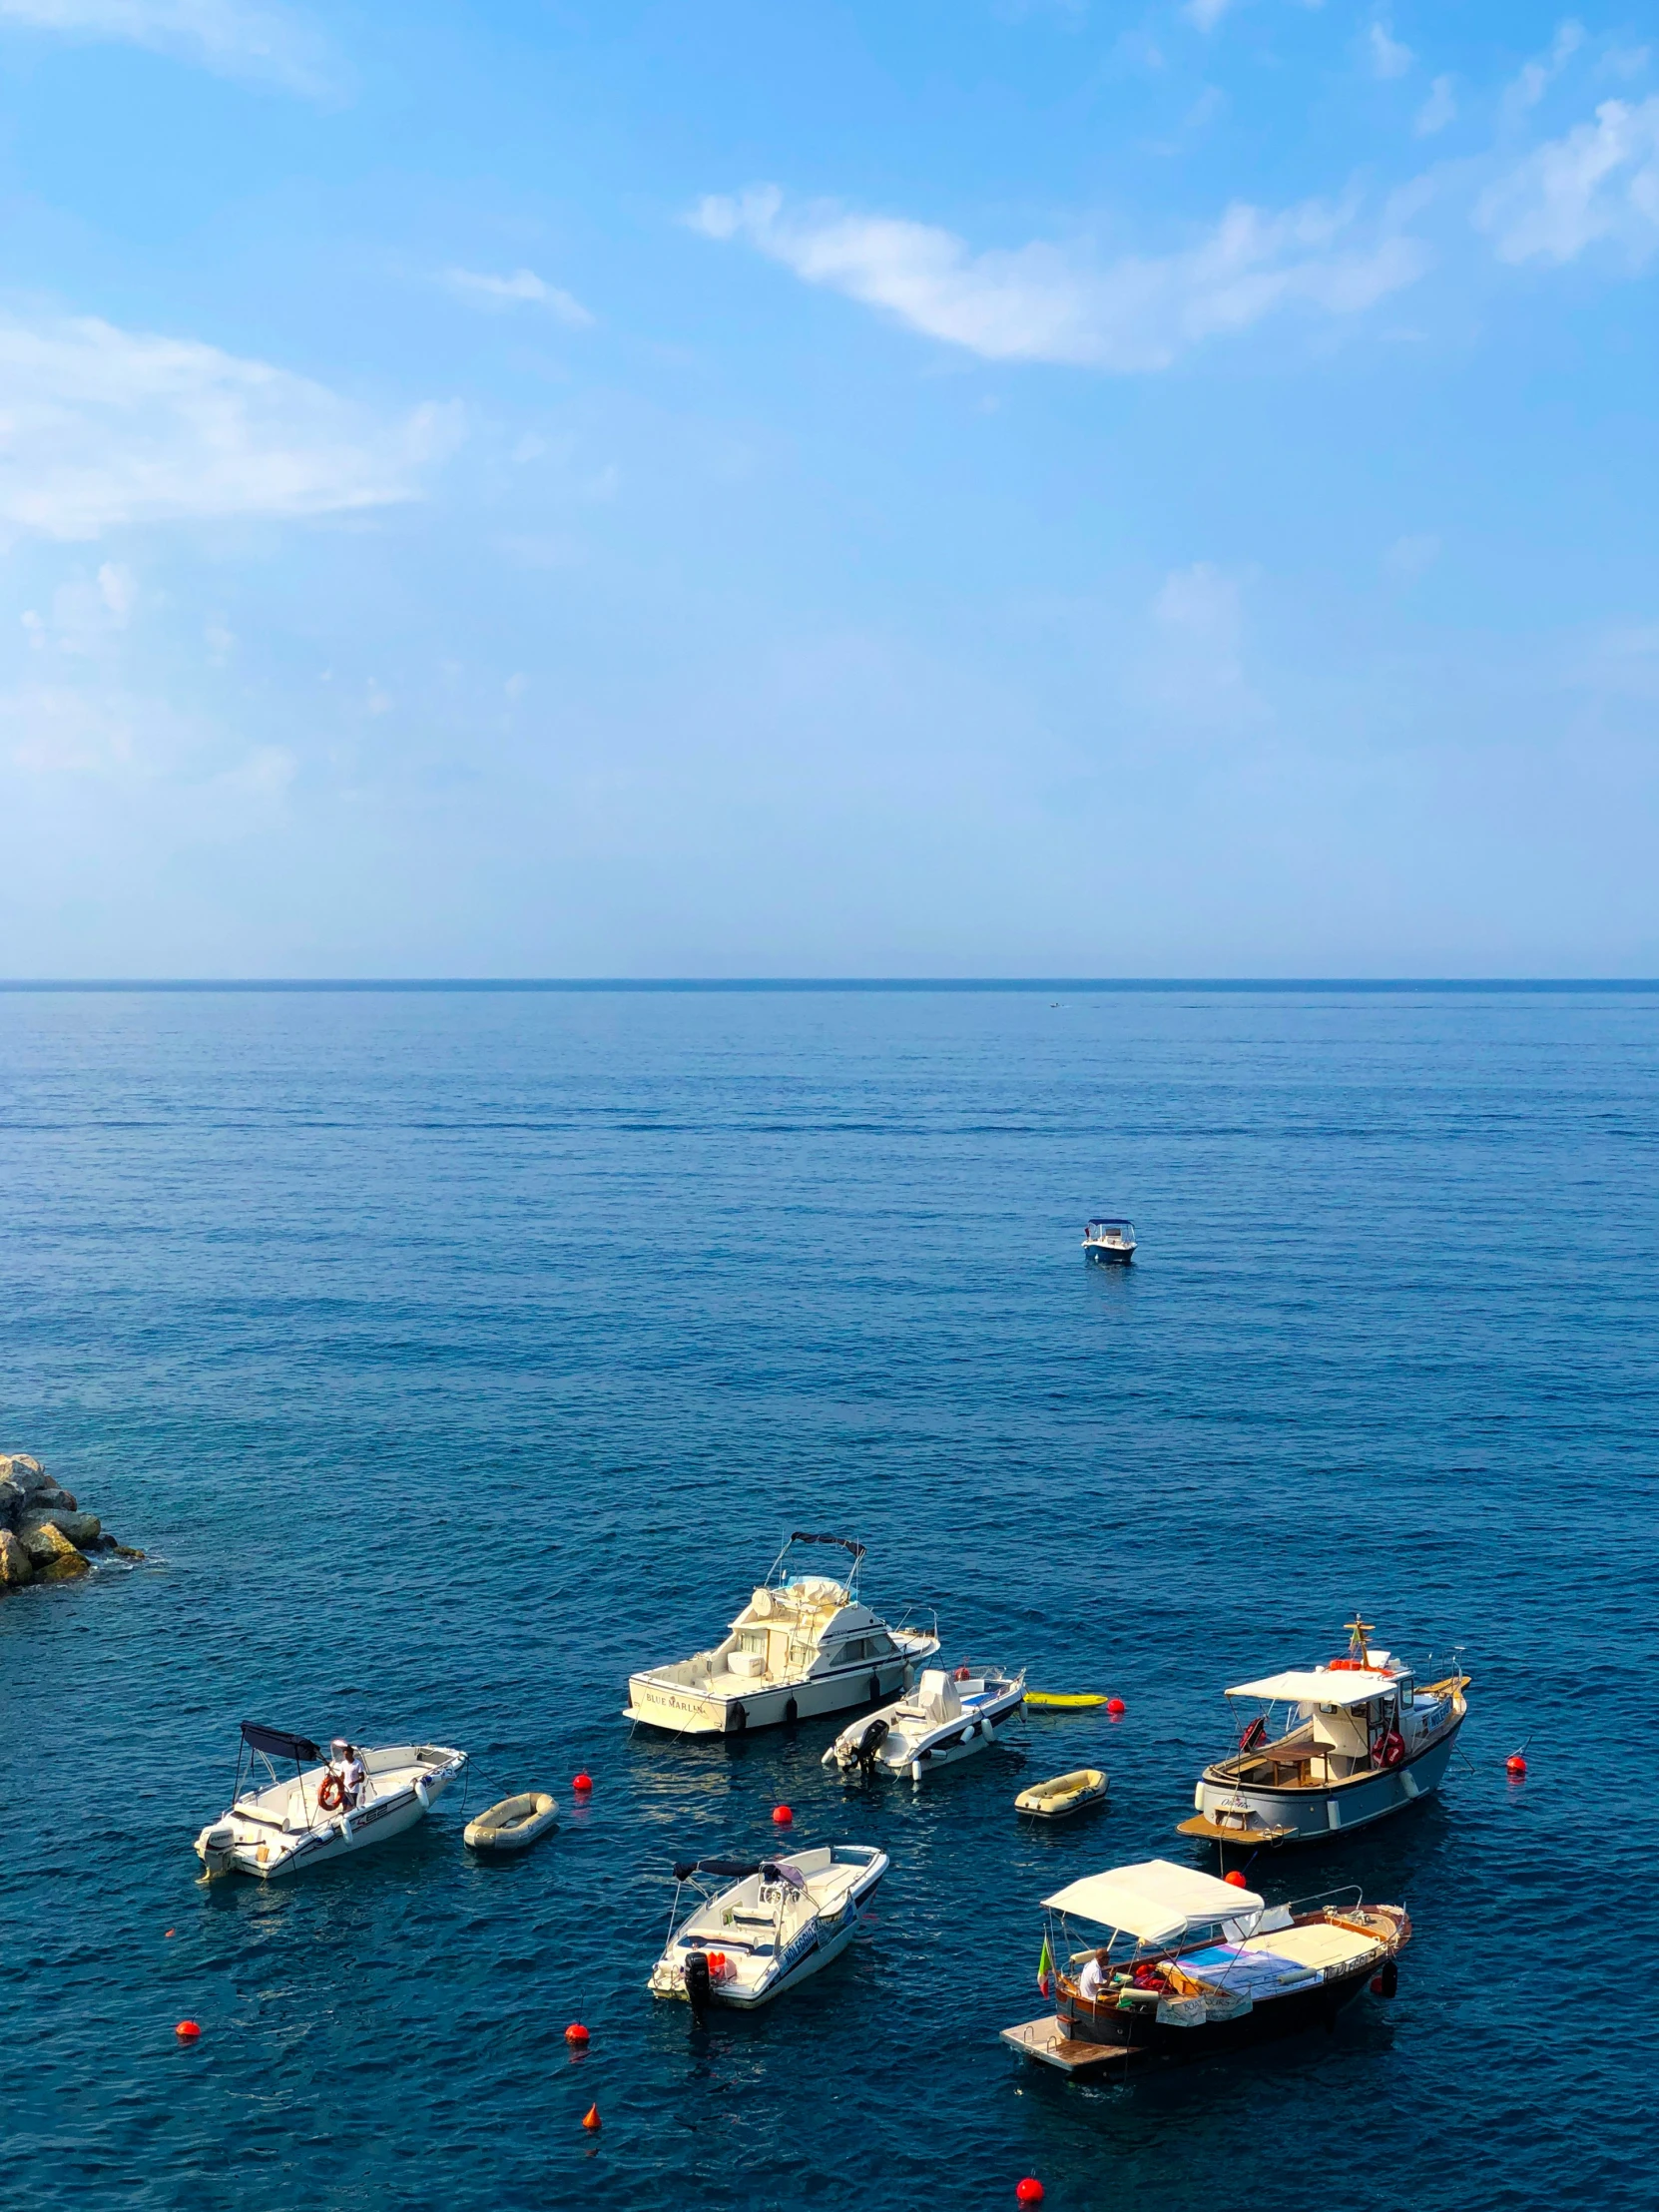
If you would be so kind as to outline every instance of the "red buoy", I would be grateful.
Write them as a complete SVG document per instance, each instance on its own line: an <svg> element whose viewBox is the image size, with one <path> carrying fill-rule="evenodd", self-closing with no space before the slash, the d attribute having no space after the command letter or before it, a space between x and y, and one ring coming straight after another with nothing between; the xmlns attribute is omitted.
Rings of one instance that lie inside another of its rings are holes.
<svg viewBox="0 0 1659 2212"><path fill-rule="evenodd" d="M1242 1871L1234 1870L1227 1873L1223 1879L1227 1885L1244 1890L1247 1886L1245 1877Z"/></svg>
<svg viewBox="0 0 1659 2212"><path fill-rule="evenodd" d="M572 2022L565 2030L565 2039L568 2044L585 2046L590 2040L589 2030L581 2022Z"/></svg>
<svg viewBox="0 0 1659 2212"><path fill-rule="evenodd" d="M176 2035L185 2040L193 2040L199 2038L201 2033L200 2025L195 2020L187 2018L179 2021L176 2027Z"/></svg>
<svg viewBox="0 0 1659 2212"><path fill-rule="evenodd" d="M1017 2202L1023 2206L1039 2204L1043 2200L1044 2194L1043 2184L1033 2176L1020 2179L1015 2192Z"/></svg>
<svg viewBox="0 0 1659 2212"><path fill-rule="evenodd" d="M1524 1776L1527 1770L1527 1764L1525 1759L1521 1754L1517 1753L1508 1757L1505 1763L1508 1774L1513 1777Z"/></svg>
<svg viewBox="0 0 1659 2212"><path fill-rule="evenodd" d="M171 1938L177 1931L171 1928L165 1932L166 1938Z"/></svg>
<svg viewBox="0 0 1659 2212"><path fill-rule="evenodd" d="M1119 1697L1114 1696L1107 1701L1107 1713L1114 1718L1121 1717L1126 1711L1126 1706L1123 1700Z"/></svg>
<svg viewBox="0 0 1659 2212"><path fill-rule="evenodd" d="M584 1771L577 1774L573 1779L573 1789L579 1794L590 1794L593 1788L591 1777Z"/></svg>
<svg viewBox="0 0 1659 2212"><path fill-rule="evenodd" d="M793 1810L787 1805L780 1805L774 1809L772 1817L774 1824L781 1827L790 1826L793 1822Z"/></svg>
<svg viewBox="0 0 1659 2212"><path fill-rule="evenodd" d="M592 2131L598 2131L602 2125L597 2105L595 2102L584 2116L582 2122L583 2128Z"/></svg>

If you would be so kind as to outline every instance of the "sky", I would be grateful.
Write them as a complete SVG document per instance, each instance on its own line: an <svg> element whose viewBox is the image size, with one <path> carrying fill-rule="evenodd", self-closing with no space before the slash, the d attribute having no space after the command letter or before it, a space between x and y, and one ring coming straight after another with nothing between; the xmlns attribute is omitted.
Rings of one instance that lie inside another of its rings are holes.
<svg viewBox="0 0 1659 2212"><path fill-rule="evenodd" d="M6 860L0 974L38 976L1659 975L1659 20L1496 1L1199 0L1135 7L1090 0L0 0L0 835Z"/></svg>

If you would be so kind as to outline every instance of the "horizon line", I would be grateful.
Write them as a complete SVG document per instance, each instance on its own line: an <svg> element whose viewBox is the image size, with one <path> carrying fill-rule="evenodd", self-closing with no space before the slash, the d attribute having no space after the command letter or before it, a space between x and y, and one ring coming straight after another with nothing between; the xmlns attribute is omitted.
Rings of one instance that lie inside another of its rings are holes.
<svg viewBox="0 0 1659 2212"><path fill-rule="evenodd" d="M1288 993L1301 992L1404 993L1552 993L1603 992L1638 994L1659 992L1659 978L1577 977L1086 977L1080 976L966 977L755 977L717 978L677 977L281 977L0 978L0 993L575 993L909 992L913 993L1132 992Z"/></svg>

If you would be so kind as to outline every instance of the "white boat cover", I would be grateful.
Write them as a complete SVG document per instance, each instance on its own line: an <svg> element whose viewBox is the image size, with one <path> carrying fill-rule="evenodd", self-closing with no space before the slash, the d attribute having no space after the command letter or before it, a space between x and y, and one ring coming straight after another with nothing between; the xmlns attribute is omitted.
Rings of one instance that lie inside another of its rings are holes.
<svg viewBox="0 0 1659 2212"><path fill-rule="evenodd" d="M1390 1676L1367 1671L1291 1670L1230 1688L1225 1694L1230 1697L1249 1696L1269 1702L1287 1701L1349 1708L1394 1692L1396 1685Z"/></svg>
<svg viewBox="0 0 1659 2212"><path fill-rule="evenodd" d="M955 1681L947 1671L928 1669L922 1673L914 1699L908 1702L919 1709L928 1721L937 1725L958 1717L963 1709Z"/></svg>
<svg viewBox="0 0 1659 2212"><path fill-rule="evenodd" d="M1083 1878L1043 1901L1047 1908L1134 1936L1142 1942L1160 1942L1176 1938L1193 1923L1205 1925L1265 1909L1264 1898L1195 1869L1162 1860L1154 1860Z"/></svg>

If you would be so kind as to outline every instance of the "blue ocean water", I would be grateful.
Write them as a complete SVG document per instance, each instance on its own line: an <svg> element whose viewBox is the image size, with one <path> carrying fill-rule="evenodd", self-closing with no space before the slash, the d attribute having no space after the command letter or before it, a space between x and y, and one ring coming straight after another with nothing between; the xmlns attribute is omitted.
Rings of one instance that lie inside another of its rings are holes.
<svg viewBox="0 0 1659 2212"><path fill-rule="evenodd" d="M0 994L0 1448L30 1448L150 1562L1 1602L6 2200L35 2207L377 2206L999 2206L1034 2172L1054 2208L1367 2201L1434 2208L1651 2203L1647 2134L1659 2042L1645 1939L1652 1721L1659 997L1614 993ZM1416 1931L1391 2004L1362 1997L1334 2036L1097 2089L1020 2066L995 2034L1035 2014L1041 1895L1101 1865L1189 1849L1175 1834L1199 1767L1229 1741L1224 1683L1335 1652L1355 1606L1418 1662L1463 1646L1473 1712L1442 1797L1344 1847L1251 1870L1275 1900L1350 1882L1410 1908ZM1028 1664L1033 1685L1119 1693L1124 1719L1052 1718L925 1788L845 1786L819 1766L829 1723L709 1747L631 1734L619 1715L629 1669L712 1641L794 1525L861 1534L872 1601L938 1613L948 1654ZM242 1717L368 1740L437 1739L472 1752L471 1804L546 1783L565 1806L560 1833L517 1864L471 1864L453 1797L401 1843L284 1885L200 1884L190 1840L225 1805ZM893 1860L873 1921L850 1954L794 1998L701 2037L645 1994L680 1855L762 1848L782 1798L802 1840L874 1840ZM1044 1834L1015 1822L1015 1790L1089 1759L1112 1773L1108 1812ZM1091 1211L1131 1213L1143 1242L1132 1272L1087 1269L1077 1239Z"/></svg>

